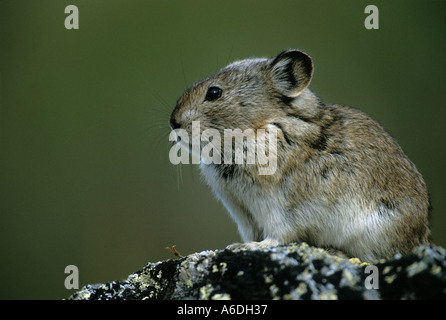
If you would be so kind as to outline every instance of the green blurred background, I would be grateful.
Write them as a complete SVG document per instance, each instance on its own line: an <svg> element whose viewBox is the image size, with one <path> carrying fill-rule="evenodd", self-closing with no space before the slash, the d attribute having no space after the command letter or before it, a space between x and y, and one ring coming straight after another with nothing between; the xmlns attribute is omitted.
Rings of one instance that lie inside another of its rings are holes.
<svg viewBox="0 0 446 320"><path fill-rule="evenodd" d="M437 245L446 246L444 150L446 137L444 128L446 91L445 44L446 25L444 17L446 2L436 1L227 1L47 0L32 1L4 0L0 2L0 218L1 228L0 299L63 299L74 293L64 288L65 266L73 264L79 268L80 285L122 279L148 262L173 258L165 247L175 244L183 255L202 250L221 248L240 239L229 216L201 180L197 168L191 165L173 166L168 159L168 117L177 99L186 87L234 60L255 56L272 56L286 48L299 48L310 54L315 61L315 72L311 87L324 101L354 106L373 116L393 134L424 176L430 188L434 209L432 219L433 240ZM380 30L366 30L364 26L366 4L374 4L379 8ZM64 8L71 3L79 7L79 30L66 30Z"/></svg>

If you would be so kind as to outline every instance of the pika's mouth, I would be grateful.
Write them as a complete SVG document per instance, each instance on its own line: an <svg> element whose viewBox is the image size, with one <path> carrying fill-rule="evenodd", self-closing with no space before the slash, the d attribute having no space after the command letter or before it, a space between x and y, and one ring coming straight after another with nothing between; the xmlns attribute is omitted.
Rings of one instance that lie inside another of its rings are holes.
<svg viewBox="0 0 446 320"><path fill-rule="evenodd" d="M179 148L183 149L189 153L192 154L194 150L192 142L192 139L190 139L189 135L186 130L179 127L172 129L172 130L169 137L169 140L175 143Z"/></svg>
<svg viewBox="0 0 446 320"><path fill-rule="evenodd" d="M181 126L180 124L176 119L173 114L172 114L169 121L169 124L172 130L178 129L182 127Z"/></svg>

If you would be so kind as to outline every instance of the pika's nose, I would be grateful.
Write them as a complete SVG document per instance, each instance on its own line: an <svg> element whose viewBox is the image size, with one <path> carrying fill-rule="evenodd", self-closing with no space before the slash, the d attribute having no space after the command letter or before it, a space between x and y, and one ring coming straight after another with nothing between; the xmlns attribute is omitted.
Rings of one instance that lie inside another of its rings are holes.
<svg viewBox="0 0 446 320"><path fill-rule="evenodd" d="M171 129L174 130L180 128L181 126L176 119L174 114L173 112L170 118L170 121L169 121Z"/></svg>

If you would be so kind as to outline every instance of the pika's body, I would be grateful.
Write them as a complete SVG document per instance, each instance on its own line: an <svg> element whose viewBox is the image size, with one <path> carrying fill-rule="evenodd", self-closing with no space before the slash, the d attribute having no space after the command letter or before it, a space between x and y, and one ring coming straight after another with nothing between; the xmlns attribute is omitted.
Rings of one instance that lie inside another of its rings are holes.
<svg viewBox="0 0 446 320"><path fill-rule="evenodd" d="M406 254L417 245L428 243L429 232L428 219L430 204L427 188L421 175L396 142L378 123L362 112L345 106L324 104L308 87L313 73L313 63L309 56L297 50L288 50L271 59L247 59L233 63L189 88L178 101L170 120L172 129L184 129L190 133L193 121L200 121L201 130L211 128L223 133L224 129L263 129L267 131L277 130L277 168L272 175L259 175L257 164L199 164L205 180L225 206L236 223L244 242L268 240L279 243L303 241L315 246L339 250L349 255L367 261L390 257L396 253Z"/></svg>

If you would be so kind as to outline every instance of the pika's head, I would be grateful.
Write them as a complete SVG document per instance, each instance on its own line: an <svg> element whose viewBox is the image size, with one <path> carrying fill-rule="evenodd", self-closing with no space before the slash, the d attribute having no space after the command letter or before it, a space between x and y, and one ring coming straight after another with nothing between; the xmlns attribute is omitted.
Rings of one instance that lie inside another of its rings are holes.
<svg viewBox="0 0 446 320"><path fill-rule="evenodd" d="M224 129L261 129L272 123L277 119L286 115L287 109L302 94L309 84L313 73L313 64L311 58L306 54L297 50L287 50L270 59L263 58L249 59L235 62L222 69L210 77L196 83L183 94L178 101L170 117L170 124L172 129L184 129L191 134L192 121L200 121L200 129L216 129L222 133Z"/></svg>

